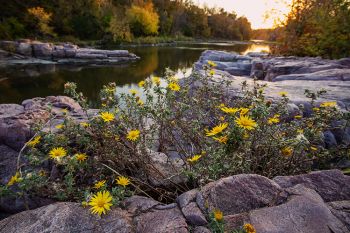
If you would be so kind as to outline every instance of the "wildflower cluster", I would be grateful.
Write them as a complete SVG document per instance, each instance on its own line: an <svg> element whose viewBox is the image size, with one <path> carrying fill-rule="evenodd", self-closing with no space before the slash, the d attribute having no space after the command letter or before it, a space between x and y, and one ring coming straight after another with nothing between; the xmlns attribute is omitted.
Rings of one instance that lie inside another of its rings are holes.
<svg viewBox="0 0 350 233"><path fill-rule="evenodd" d="M214 73L215 63L209 62L205 69L205 76L195 73L189 78L178 80L173 72L168 70L163 78L153 77L139 82L139 90L131 90L127 93L116 93L116 84L112 83L101 89L101 106L98 112L92 113L88 111L86 98L76 91L76 85L70 82L65 85L66 90L83 108L86 115L84 119L74 119L67 110L63 114L63 120L57 127L53 126L47 131L40 131L25 146L26 164L22 164L19 171L9 180L5 190L11 190L13 186L20 189L12 192L22 195L31 194L63 200L80 201L95 214L101 215L106 213L126 197L134 193L144 195L157 194L161 201L174 201L178 193L203 185L210 181L226 176L243 173L256 173L270 177L303 173L315 168L331 168L334 162L349 156L349 147L345 145L329 149L323 145L323 132L332 129L333 122L341 120L342 124L336 127L349 127L349 114L340 110L335 102L317 103L317 96L322 93L307 93L312 111L306 118L302 107L299 112L290 112L288 93L280 93L281 99L268 99L264 94L265 86L256 83L252 86L242 82L241 90L234 98L228 93L231 82ZM152 151L164 153L169 159L174 157L182 166L177 175L185 175L187 179L181 183L173 183L171 187L159 187L152 181L155 174L165 180L171 179L159 167ZM222 229L220 211L212 214L218 228ZM246 232L254 233L247 225Z"/></svg>

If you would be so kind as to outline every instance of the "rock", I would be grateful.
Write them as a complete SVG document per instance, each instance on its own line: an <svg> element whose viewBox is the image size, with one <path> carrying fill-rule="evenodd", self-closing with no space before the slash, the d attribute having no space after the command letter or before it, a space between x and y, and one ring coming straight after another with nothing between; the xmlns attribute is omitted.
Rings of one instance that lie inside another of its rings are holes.
<svg viewBox="0 0 350 233"><path fill-rule="evenodd" d="M160 204L162 204L150 198L139 196L133 196L128 198L122 202L122 205L128 212L134 214L132 215L137 215L143 212L145 212Z"/></svg>
<svg viewBox="0 0 350 233"><path fill-rule="evenodd" d="M53 58L64 58L66 57L66 53L64 47L62 46L56 46L58 45L54 46L52 54Z"/></svg>
<svg viewBox="0 0 350 233"><path fill-rule="evenodd" d="M317 233L344 233L348 231L345 225L333 215L321 198L314 190L306 188L301 185L298 185L288 190L291 196L287 202L281 205L268 208L264 208L251 211L249 214L250 222L255 228L258 233L272 233L279 232L298 233L302 232Z"/></svg>
<svg viewBox="0 0 350 233"><path fill-rule="evenodd" d="M210 212L217 208L221 210L226 215L232 215L249 211L255 209L278 204L284 201L283 189L275 182L263 176L242 174L221 179L217 181L204 186L201 192L208 206Z"/></svg>
<svg viewBox="0 0 350 233"><path fill-rule="evenodd" d="M179 196L178 196L176 200L181 209L188 205L189 203L194 201L196 200L196 196L198 192L198 190L194 189L189 191L188 191L184 193Z"/></svg>
<svg viewBox="0 0 350 233"><path fill-rule="evenodd" d="M341 171L337 170L327 170L325 171L320 171L312 172L308 174L293 176L278 176L273 179L275 182L283 188L287 188L292 187L298 184L302 184L306 187L313 189L327 202L339 201L346 200L350 200L350 177L344 175Z"/></svg>
<svg viewBox="0 0 350 233"><path fill-rule="evenodd" d="M83 115L82 109L79 104L69 97L63 96L54 97L53 95L45 98L35 98L23 101L22 105L8 104L0 104L0 143L5 144L18 152L24 145L34 134L32 127L34 124L41 123L45 123L49 119L50 115L49 110L48 112L49 105L52 105L52 113L57 116L63 116L62 110L65 109L69 110L73 116L80 119Z"/></svg>
<svg viewBox="0 0 350 233"><path fill-rule="evenodd" d="M221 51L207 50L203 52L201 56L201 60L202 62L207 64L207 60L216 61L228 62L237 61L237 58L238 54L236 53L232 53Z"/></svg>
<svg viewBox="0 0 350 233"><path fill-rule="evenodd" d="M230 68L225 68L224 71L226 71L230 74L236 76L249 76L250 74L250 70L242 69L235 67L228 67Z"/></svg>
<svg viewBox="0 0 350 233"><path fill-rule="evenodd" d="M324 137L324 139L325 145L327 149L332 148L337 146L337 141L335 137L331 131L329 130L328 130L323 133Z"/></svg>
<svg viewBox="0 0 350 233"><path fill-rule="evenodd" d="M0 221L0 228L1 232L10 232L33 233L50 232L61 233L74 232L95 233L99 232L104 233L113 233L111 232L126 233L133 232L132 224L132 220L129 213L118 208L115 208L106 215L101 218L99 218L91 214L87 208L83 208L79 203L56 203L51 205L46 206L33 210L23 212Z"/></svg>
<svg viewBox="0 0 350 233"><path fill-rule="evenodd" d="M197 206L195 202L192 202L183 208L181 210L187 221L190 225L197 226L202 226L208 224L208 223L204 215L201 211Z"/></svg>
<svg viewBox="0 0 350 233"><path fill-rule="evenodd" d="M0 185L5 185L14 174L15 176L16 171L17 161L18 152L17 152L5 145L0 145Z"/></svg>
<svg viewBox="0 0 350 233"><path fill-rule="evenodd" d="M158 152L150 151L150 157L152 161L150 161L147 168L147 172L148 178L151 184L155 186L171 186L175 184L180 184L186 182L186 177L180 172L183 164L181 160L174 160L169 158L166 154Z"/></svg>
<svg viewBox="0 0 350 233"><path fill-rule="evenodd" d="M68 58L75 58L77 51L76 49L72 48L68 48L64 50L65 52L65 57Z"/></svg>
<svg viewBox="0 0 350 233"><path fill-rule="evenodd" d="M265 57L269 56L269 53L261 52L250 52L246 54L247 56L252 57Z"/></svg>
<svg viewBox="0 0 350 233"><path fill-rule="evenodd" d="M343 58L341 59L340 59L336 62L339 64L345 66L350 67L350 58Z"/></svg>
<svg viewBox="0 0 350 233"><path fill-rule="evenodd" d="M348 200L346 201L330 202L326 204L328 204L330 209L334 216L335 216L346 226L350 233L350 201Z"/></svg>
<svg viewBox="0 0 350 233"><path fill-rule="evenodd" d="M76 45L65 43L60 43L55 45L50 43L45 43L37 41L23 40L17 41L0 41L0 48L5 49L6 53L0 52L0 66L6 66L46 64L49 62L49 64L75 64L86 65L97 64L108 65L121 64L140 59L135 54L131 54L126 50L104 50L88 48L80 48Z"/></svg>
<svg viewBox="0 0 350 233"><path fill-rule="evenodd" d="M0 48L6 51L11 53L15 53L16 51L17 43L14 41L0 41Z"/></svg>
<svg viewBox="0 0 350 233"><path fill-rule="evenodd" d="M193 233L211 233L211 232L208 228L201 226L197 227L195 227L193 231Z"/></svg>
<svg viewBox="0 0 350 233"><path fill-rule="evenodd" d="M153 210L139 215L135 217L133 221L136 227L136 232L151 233L187 233L188 231L186 222L180 210L176 206L175 208L162 210Z"/></svg>
<svg viewBox="0 0 350 233"><path fill-rule="evenodd" d="M34 42L32 44L33 49L33 53L34 57L39 58L51 58L53 53L53 48L52 44L48 43Z"/></svg>
<svg viewBox="0 0 350 233"><path fill-rule="evenodd" d="M53 199L34 196L28 196L28 195L24 197L18 197L8 196L0 197L0 212L6 213L9 214L14 214L30 209L34 209L47 205L51 204L55 202Z"/></svg>
<svg viewBox="0 0 350 233"><path fill-rule="evenodd" d="M28 56L28 57L32 56L33 49L32 51L32 45L29 43L24 42L20 42L19 44L18 42L16 49L16 53L26 56Z"/></svg>
<svg viewBox="0 0 350 233"><path fill-rule="evenodd" d="M244 224L250 222L248 213L240 213L242 214L228 215L224 217L225 227L226 230L229 231L233 229L237 229L241 228Z"/></svg>
<svg viewBox="0 0 350 233"><path fill-rule="evenodd" d="M331 80L344 81L350 81L350 69L329 69L320 71L317 72L301 74L297 74L279 75L272 79L272 81L276 81L295 80L302 80L323 81Z"/></svg>

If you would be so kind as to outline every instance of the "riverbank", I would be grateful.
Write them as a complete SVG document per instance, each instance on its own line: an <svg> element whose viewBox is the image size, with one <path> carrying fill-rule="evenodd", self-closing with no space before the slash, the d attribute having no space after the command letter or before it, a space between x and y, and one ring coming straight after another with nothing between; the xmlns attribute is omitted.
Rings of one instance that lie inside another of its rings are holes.
<svg viewBox="0 0 350 233"><path fill-rule="evenodd" d="M0 67L3 67L17 65L33 65L42 64L46 65L57 64L84 65L110 65L121 64L138 60L139 58L134 54L130 53L126 50L105 50L89 48L81 48L75 44L67 43L54 44L50 43L29 40L25 39L26 40L10 41L0 41Z"/></svg>

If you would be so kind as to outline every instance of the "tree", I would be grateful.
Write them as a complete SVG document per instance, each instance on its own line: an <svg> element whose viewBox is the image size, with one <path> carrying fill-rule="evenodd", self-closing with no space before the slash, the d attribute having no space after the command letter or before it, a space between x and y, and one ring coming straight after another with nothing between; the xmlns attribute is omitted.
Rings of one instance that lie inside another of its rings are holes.
<svg viewBox="0 0 350 233"><path fill-rule="evenodd" d="M283 45L278 50L282 53L303 56L321 56L331 58L345 57L350 55L350 2L347 0L294 0L291 6L291 10L284 24L285 34L282 41Z"/></svg>
<svg viewBox="0 0 350 233"><path fill-rule="evenodd" d="M36 22L38 31L44 35L56 36L55 35L54 31L53 33L53 28L49 26L49 23L51 19L52 13L50 13L46 12L44 8L40 7L32 7L27 10L30 16L34 19L34 22L35 24Z"/></svg>
<svg viewBox="0 0 350 233"><path fill-rule="evenodd" d="M132 5L130 9L127 10L127 16L131 30L135 36L153 35L157 35L158 34L159 22L159 18L158 14L154 11L153 4L149 3L143 6Z"/></svg>

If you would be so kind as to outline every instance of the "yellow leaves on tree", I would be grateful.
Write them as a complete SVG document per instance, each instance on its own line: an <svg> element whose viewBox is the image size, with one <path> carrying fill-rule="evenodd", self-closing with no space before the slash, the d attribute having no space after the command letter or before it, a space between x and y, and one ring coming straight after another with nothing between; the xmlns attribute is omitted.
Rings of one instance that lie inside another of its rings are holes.
<svg viewBox="0 0 350 233"><path fill-rule="evenodd" d="M130 9L127 10L127 17L132 31L135 36L151 35L155 35L158 34L159 22L159 17L157 13L155 11L152 3L149 3L142 6L134 5L132 5Z"/></svg>
<svg viewBox="0 0 350 233"><path fill-rule="evenodd" d="M48 25L51 19L52 15L52 13L46 12L44 8L40 7L31 7L33 8L28 8L27 10L30 16L32 16L35 20L37 24L37 26L39 30L42 34L54 35L52 28Z"/></svg>

